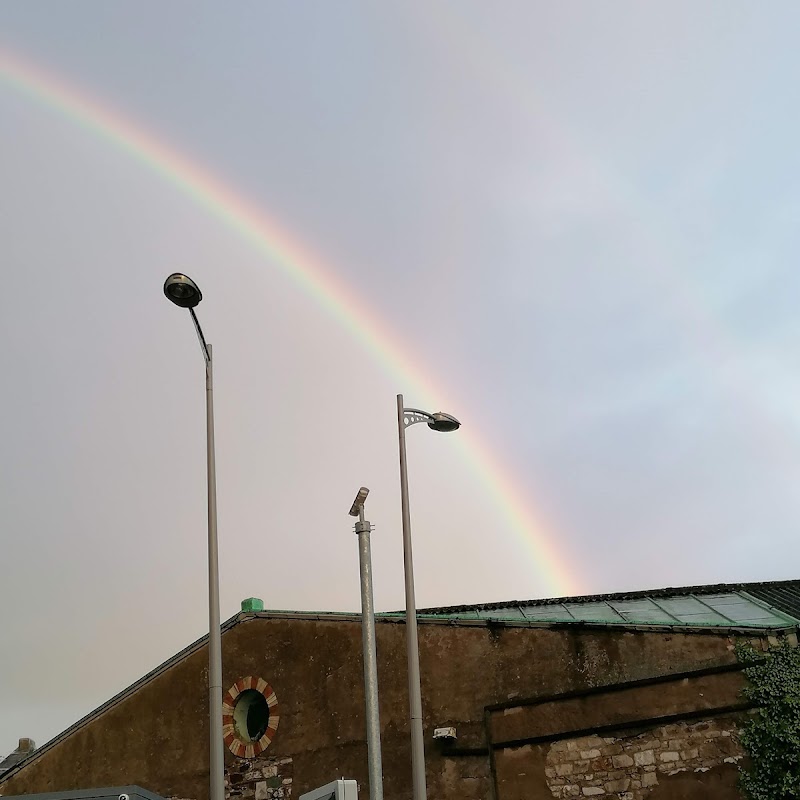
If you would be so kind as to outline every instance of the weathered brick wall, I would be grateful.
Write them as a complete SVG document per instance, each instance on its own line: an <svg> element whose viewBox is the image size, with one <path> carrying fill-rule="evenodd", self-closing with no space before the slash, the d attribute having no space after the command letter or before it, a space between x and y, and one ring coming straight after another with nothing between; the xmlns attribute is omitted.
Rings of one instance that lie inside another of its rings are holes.
<svg viewBox="0 0 800 800"><path fill-rule="evenodd" d="M744 755L735 738L735 723L730 720L708 720L694 723L680 723L659 727L638 735L624 738L589 736L560 741L550 745L545 764L545 774L548 786L554 798L614 798L618 800L645 800L665 777L683 773L703 773L725 764L735 765Z"/></svg>

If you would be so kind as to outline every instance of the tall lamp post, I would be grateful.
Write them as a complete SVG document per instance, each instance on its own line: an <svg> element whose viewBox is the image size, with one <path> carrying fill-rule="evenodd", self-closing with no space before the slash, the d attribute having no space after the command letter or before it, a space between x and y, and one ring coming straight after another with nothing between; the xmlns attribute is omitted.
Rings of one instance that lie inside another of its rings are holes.
<svg viewBox="0 0 800 800"><path fill-rule="evenodd" d="M461 425L456 418L443 412L430 413L417 409L404 407L403 396L399 394L397 400L402 518L406 607L406 624L411 738L413 800L426 800L426 785L424 743L422 720L421 691L416 610L414 585L406 455L405 428L424 421L433 431L450 432L458 429Z"/></svg>
<svg viewBox="0 0 800 800"><path fill-rule="evenodd" d="M355 528L358 537L360 570L360 583L362 610L362 627L368 762L370 789L370 800L383 800L383 780L378 697L378 682L375 623L370 542L371 523L365 519L364 505L369 492L369 488L361 487L348 514L358 518Z"/></svg>
<svg viewBox="0 0 800 800"><path fill-rule="evenodd" d="M194 310L202 299L202 294L196 283L183 274L175 273L166 278L164 292L167 298L178 306L189 310L202 350L206 366L206 415L208 534L209 624L209 717L210 739L210 800L225 800L224 781L224 753L222 699L222 672L219 587L215 462L213 398L213 375L212 346L206 342Z"/></svg>

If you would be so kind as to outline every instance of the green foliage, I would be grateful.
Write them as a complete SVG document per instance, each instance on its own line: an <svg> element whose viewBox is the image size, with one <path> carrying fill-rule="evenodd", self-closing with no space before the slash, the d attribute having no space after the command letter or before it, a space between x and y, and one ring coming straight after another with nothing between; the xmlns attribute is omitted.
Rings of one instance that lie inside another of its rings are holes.
<svg viewBox="0 0 800 800"><path fill-rule="evenodd" d="M736 655L746 667L744 671L750 683L743 691L744 697L755 704L756 710L743 727L738 739L751 760L749 767L740 767L740 785L748 800L787 800L800 797L800 648L791 646L785 638L765 654L742 642L737 644Z"/></svg>

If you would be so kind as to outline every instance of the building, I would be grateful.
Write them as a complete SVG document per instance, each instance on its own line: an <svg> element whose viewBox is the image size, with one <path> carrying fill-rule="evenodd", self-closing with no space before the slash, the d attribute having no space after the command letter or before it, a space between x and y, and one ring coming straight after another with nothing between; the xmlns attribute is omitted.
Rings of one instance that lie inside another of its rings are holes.
<svg viewBox="0 0 800 800"><path fill-rule="evenodd" d="M431 800L547 800L572 797L619 798L626 800L734 800L740 751L735 732L748 708L740 693L745 681L733 649L741 637L762 648L783 635L795 643L800 619L800 581L701 587L422 610L419 631L428 788ZM224 623L222 636L225 697L226 774L230 797L290 800L337 777L356 778L364 799L368 791L360 616L355 614L246 610ZM207 652L205 639L195 642L0 776L2 796L136 783L165 797L199 800L208 798ZM384 614L377 622L381 723L386 798L407 800L411 794L405 631L403 614ZM455 736L433 739L436 728L455 728Z"/></svg>
<svg viewBox="0 0 800 800"><path fill-rule="evenodd" d="M36 746L34 741L29 738L25 737L19 739L18 747L6 757L0 761L0 777L12 768L17 766L34 752Z"/></svg>

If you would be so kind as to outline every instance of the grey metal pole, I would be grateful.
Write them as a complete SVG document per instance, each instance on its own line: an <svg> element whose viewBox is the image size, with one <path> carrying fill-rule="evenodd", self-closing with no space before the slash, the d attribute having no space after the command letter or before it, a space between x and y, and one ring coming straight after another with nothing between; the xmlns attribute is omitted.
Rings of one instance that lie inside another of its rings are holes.
<svg viewBox="0 0 800 800"><path fill-rule="evenodd" d="M209 629L209 716L210 738L210 800L225 800L224 777L224 752L222 698L222 671L219 584L215 459L213 393L213 375L212 346L207 344L206 373L207 478L208 524Z"/></svg>
<svg viewBox="0 0 800 800"><path fill-rule="evenodd" d="M414 586L406 456L404 409L403 395L398 394L397 401L402 519L406 607L406 623L411 739L413 800L426 800L426 784L424 742L422 718L421 692L418 637Z"/></svg>
<svg viewBox="0 0 800 800"><path fill-rule="evenodd" d="M378 696L378 684L376 642L370 541L371 523L365 520L363 502L359 507L359 519L355 527L358 536L360 569L360 581L362 612L362 628L364 671L370 800L383 800L383 783Z"/></svg>

